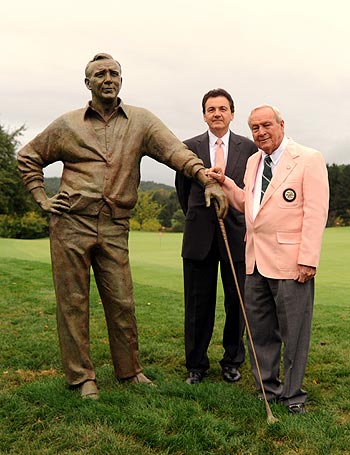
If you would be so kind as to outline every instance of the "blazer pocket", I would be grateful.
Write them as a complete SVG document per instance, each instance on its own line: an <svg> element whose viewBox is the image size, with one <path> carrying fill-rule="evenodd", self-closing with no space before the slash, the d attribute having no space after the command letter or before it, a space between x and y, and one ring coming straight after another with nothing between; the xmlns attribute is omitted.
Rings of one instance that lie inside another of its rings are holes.
<svg viewBox="0 0 350 455"><path fill-rule="evenodd" d="M283 232L279 231L281 232L277 232L277 240L279 244L300 244L301 242L301 232Z"/></svg>
<svg viewBox="0 0 350 455"><path fill-rule="evenodd" d="M294 272L296 269L301 240L301 232L292 232L278 231L277 236L278 245L276 253L276 264L279 270L283 271Z"/></svg>

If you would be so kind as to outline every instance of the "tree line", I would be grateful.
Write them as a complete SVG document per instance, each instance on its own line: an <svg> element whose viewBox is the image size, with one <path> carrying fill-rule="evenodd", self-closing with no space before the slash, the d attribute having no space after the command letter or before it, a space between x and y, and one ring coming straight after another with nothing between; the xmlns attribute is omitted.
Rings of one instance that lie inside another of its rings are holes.
<svg viewBox="0 0 350 455"><path fill-rule="evenodd" d="M49 215L41 210L34 201L23 184L22 180L17 168L16 151L19 145L19 139L24 130L24 126L9 132L0 123L0 237L19 238L39 238L48 236L48 225ZM184 216L180 207L174 187L153 182L141 182L138 193L138 202L133 210L130 224L131 230L182 232L184 225ZM327 226L346 226L350 225L350 169L350 165L327 164L330 187L330 205ZM58 191L60 177L45 178L45 188L49 197Z"/></svg>

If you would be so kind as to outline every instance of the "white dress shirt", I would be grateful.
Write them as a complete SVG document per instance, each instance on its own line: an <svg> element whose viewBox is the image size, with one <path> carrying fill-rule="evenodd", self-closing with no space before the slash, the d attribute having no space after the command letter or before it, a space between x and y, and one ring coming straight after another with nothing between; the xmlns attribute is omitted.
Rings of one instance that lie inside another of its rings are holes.
<svg viewBox="0 0 350 455"><path fill-rule="evenodd" d="M222 141L222 145L224 152L225 164L227 164L228 149L229 145L230 129L223 137L219 138L217 137L209 130L208 129L209 139L209 145L210 155L211 167L215 166L215 154L217 145L216 143L217 139L221 139Z"/></svg>
<svg viewBox="0 0 350 455"><path fill-rule="evenodd" d="M268 155L264 151L260 150L261 152L261 159L258 168L254 187L253 191L254 195L253 216L254 220L260 208L261 191L262 183L262 176L264 165L264 158ZM277 165L288 143L288 139L285 135L279 147L270 155L272 161L271 165L272 175L273 175Z"/></svg>

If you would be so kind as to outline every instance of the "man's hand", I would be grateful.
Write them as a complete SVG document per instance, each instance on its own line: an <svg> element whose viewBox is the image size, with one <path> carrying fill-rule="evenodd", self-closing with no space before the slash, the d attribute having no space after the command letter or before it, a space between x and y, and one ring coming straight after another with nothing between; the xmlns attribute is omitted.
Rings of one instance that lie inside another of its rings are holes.
<svg viewBox="0 0 350 455"><path fill-rule="evenodd" d="M223 171L220 167L212 167L210 168L205 170L205 173L209 178L214 179L219 183L221 184L224 183L225 179L225 175Z"/></svg>
<svg viewBox="0 0 350 455"><path fill-rule="evenodd" d="M218 218L225 218L227 214L228 210L228 204L226 196L224 192L219 184L213 180L208 180L205 184L205 190L204 194L207 208L211 205L211 200L213 197L216 201L219 207L218 212Z"/></svg>
<svg viewBox="0 0 350 455"><path fill-rule="evenodd" d="M294 280L300 282L300 283L304 283L312 279L316 274L316 268L314 267L302 265L298 264L298 272Z"/></svg>

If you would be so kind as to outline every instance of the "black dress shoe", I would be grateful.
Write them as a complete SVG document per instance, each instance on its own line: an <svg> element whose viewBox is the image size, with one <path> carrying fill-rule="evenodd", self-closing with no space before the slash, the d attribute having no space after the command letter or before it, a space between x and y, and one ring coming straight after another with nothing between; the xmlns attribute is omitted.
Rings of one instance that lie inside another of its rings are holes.
<svg viewBox="0 0 350 455"><path fill-rule="evenodd" d="M186 379L186 383L189 384L199 384L202 380L205 374L202 372L197 372L199 371L194 372L190 371L189 374L188 378Z"/></svg>
<svg viewBox="0 0 350 455"><path fill-rule="evenodd" d="M231 383L239 381L241 377L241 375L237 368L231 367L224 367L222 371L222 375L224 380L227 382Z"/></svg>
<svg viewBox="0 0 350 455"><path fill-rule="evenodd" d="M288 405L288 409L289 413L294 414L305 414L306 412L305 406L304 403L298 403L294 404Z"/></svg>

